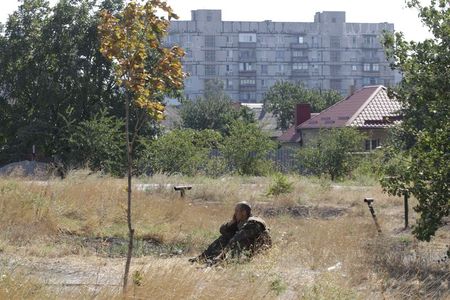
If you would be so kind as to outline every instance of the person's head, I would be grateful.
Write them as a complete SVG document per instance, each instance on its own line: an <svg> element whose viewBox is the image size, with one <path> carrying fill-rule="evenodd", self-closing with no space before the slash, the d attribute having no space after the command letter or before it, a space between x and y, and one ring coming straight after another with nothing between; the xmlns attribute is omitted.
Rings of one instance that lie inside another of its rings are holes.
<svg viewBox="0 0 450 300"><path fill-rule="evenodd" d="M243 201L236 204L235 209L235 213L236 221L238 222L247 220L251 215L251 207L247 202Z"/></svg>

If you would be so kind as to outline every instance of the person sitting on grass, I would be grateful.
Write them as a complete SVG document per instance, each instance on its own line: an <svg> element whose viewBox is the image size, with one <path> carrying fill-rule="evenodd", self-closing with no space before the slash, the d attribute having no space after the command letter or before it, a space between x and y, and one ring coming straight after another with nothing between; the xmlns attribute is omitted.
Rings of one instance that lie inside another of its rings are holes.
<svg viewBox="0 0 450 300"><path fill-rule="evenodd" d="M238 258L242 255L249 257L262 250L270 248L272 243L268 228L263 220L257 217L253 217L251 213L251 206L246 202L238 202L235 207L235 211L231 221L224 224L220 227L221 236L217 239L202 253L199 256L189 259L190 262L204 262L212 264L231 258Z"/></svg>

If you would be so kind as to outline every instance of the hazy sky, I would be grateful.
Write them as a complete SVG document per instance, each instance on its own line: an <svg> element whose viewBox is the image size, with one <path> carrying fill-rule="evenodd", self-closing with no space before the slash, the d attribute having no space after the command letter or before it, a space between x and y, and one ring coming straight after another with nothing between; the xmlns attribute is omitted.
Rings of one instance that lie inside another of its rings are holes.
<svg viewBox="0 0 450 300"><path fill-rule="evenodd" d="M315 12L328 10L331 11L346 11L346 18L347 22L389 22L395 24L395 29L399 31L403 31L408 39L417 40L422 40L431 35L421 24L417 16L417 11L414 9L407 9L404 0L277 0L273 1L265 0L168 0L167 2L172 6L181 19L190 19L191 16L190 11L196 9L222 9L222 20L260 21L264 20L285 21L312 22ZM0 0L0 22L5 22L8 15L14 11L18 5L18 0ZM58 0L50 0L52 4ZM426 3L426 0L422 0L421 3Z"/></svg>

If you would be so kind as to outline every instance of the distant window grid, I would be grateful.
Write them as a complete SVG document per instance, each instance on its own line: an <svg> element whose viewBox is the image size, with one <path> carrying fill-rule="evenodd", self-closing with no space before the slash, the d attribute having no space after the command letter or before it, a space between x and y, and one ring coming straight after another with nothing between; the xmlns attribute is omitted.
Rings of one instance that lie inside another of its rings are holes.
<svg viewBox="0 0 450 300"><path fill-rule="evenodd" d="M330 68L330 74L331 76L335 76L340 75L341 66L339 65L331 65Z"/></svg>
<svg viewBox="0 0 450 300"><path fill-rule="evenodd" d="M369 63L365 63L363 66L363 71L368 72L371 70L370 65Z"/></svg>
<svg viewBox="0 0 450 300"><path fill-rule="evenodd" d="M370 46L374 45L376 38L376 36L374 35L364 35L364 40L363 38L364 44L364 45L369 46Z"/></svg>
<svg viewBox="0 0 450 300"><path fill-rule="evenodd" d="M295 63L292 65L292 69L295 70L308 70L308 63Z"/></svg>
<svg viewBox="0 0 450 300"><path fill-rule="evenodd" d="M255 50L241 50L239 54L239 57L242 59L255 59L256 55L256 54Z"/></svg>
<svg viewBox="0 0 450 300"><path fill-rule="evenodd" d="M340 62L341 60L341 55L340 51L330 51L330 61L333 62Z"/></svg>
<svg viewBox="0 0 450 300"><path fill-rule="evenodd" d="M268 65L261 65L261 74L268 74Z"/></svg>
<svg viewBox="0 0 450 300"><path fill-rule="evenodd" d="M207 76L211 76L216 75L216 66L214 65L205 65L205 75Z"/></svg>
<svg viewBox="0 0 450 300"><path fill-rule="evenodd" d="M340 48L341 46L341 42L340 37L335 36L331 36L333 37L330 37L330 47L333 48Z"/></svg>
<svg viewBox="0 0 450 300"><path fill-rule="evenodd" d="M298 38L298 42L299 44L303 44L305 40L304 36L299 36Z"/></svg>
<svg viewBox="0 0 450 300"><path fill-rule="evenodd" d="M239 42L243 42L245 43L252 42L256 42L256 33L239 33Z"/></svg>
<svg viewBox="0 0 450 300"><path fill-rule="evenodd" d="M352 65L352 71L357 71L357 65Z"/></svg>
<svg viewBox="0 0 450 300"><path fill-rule="evenodd" d="M215 60L215 51L213 50L205 50L205 61L210 62L214 62Z"/></svg>
<svg viewBox="0 0 450 300"><path fill-rule="evenodd" d="M285 51L283 50L276 50L276 59L284 60L282 59L284 59L284 55Z"/></svg>
<svg viewBox="0 0 450 300"><path fill-rule="evenodd" d="M379 71L379 64L372 64L372 70L375 71Z"/></svg>
<svg viewBox="0 0 450 300"><path fill-rule="evenodd" d="M249 62L245 62L243 63L239 63L239 71L252 71L253 69L253 64Z"/></svg>
<svg viewBox="0 0 450 300"><path fill-rule="evenodd" d="M277 44L283 44L284 42L284 37L280 35L278 35L277 38Z"/></svg>
<svg viewBox="0 0 450 300"><path fill-rule="evenodd" d="M306 57L307 55L307 51L303 50L296 50L292 52L292 56L295 57Z"/></svg>
<svg viewBox="0 0 450 300"><path fill-rule="evenodd" d="M205 35L205 47L215 47L215 36L211 35L207 35L206 37Z"/></svg>
<svg viewBox="0 0 450 300"><path fill-rule="evenodd" d="M254 85L256 84L256 80L254 79L241 79L240 81L240 85Z"/></svg>

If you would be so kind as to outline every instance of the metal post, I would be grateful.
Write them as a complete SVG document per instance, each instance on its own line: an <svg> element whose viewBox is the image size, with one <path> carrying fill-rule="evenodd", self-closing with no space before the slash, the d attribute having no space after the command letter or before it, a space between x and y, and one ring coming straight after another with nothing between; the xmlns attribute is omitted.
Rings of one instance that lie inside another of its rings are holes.
<svg viewBox="0 0 450 300"><path fill-rule="evenodd" d="M409 209L408 200L409 196L408 191L404 191L403 196L404 194L404 213L405 229L408 229L409 225L409 218L408 213L409 215Z"/></svg>

